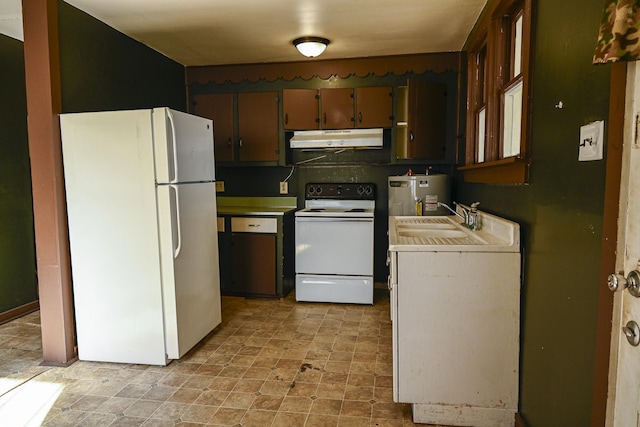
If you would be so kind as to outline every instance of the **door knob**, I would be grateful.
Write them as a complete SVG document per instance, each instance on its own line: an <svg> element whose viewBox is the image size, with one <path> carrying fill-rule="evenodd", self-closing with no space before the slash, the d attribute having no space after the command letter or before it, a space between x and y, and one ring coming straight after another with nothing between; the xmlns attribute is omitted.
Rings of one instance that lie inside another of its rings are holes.
<svg viewBox="0 0 640 427"><path fill-rule="evenodd" d="M627 288L630 294L635 297L640 297L640 274L637 270L633 270L628 274L627 279Z"/></svg>
<svg viewBox="0 0 640 427"><path fill-rule="evenodd" d="M627 279L621 274L617 273L613 273L608 276L607 284L609 289L614 292L620 290L624 290L627 286Z"/></svg>
<svg viewBox="0 0 640 427"><path fill-rule="evenodd" d="M628 342L633 346L638 346L640 343L640 328L635 321L631 320L622 329L622 330L626 337Z"/></svg>
<svg viewBox="0 0 640 427"><path fill-rule="evenodd" d="M608 280L608 286L610 290L614 291L623 290L627 288L630 294L636 298L640 297L640 272L637 270L633 270L628 274L626 280L622 274L616 273L609 275Z"/></svg>

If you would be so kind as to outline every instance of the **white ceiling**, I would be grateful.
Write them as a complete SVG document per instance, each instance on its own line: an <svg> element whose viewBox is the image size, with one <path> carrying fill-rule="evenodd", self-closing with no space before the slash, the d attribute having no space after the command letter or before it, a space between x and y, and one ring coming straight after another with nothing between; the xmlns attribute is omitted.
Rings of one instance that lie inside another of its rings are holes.
<svg viewBox="0 0 640 427"><path fill-rule="evenodd" d="M135 39L186 66L298 61L304 59L290 43L296 37L313 35L327 38L332 41L320 59L331 59L436 52L457 51L461 49L487 0L64 0L68 3ZM22 40L21 0L0 0L0 33Z"/></svg>

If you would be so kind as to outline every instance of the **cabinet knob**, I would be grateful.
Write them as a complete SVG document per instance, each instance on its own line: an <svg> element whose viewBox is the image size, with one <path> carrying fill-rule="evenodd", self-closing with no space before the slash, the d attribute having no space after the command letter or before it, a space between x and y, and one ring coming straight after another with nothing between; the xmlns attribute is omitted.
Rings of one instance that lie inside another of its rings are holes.
<svg viewBox="0 0 640 427"><path fill-rule="evenodd" d="M239 140L239 145L241 149L243 146L243 140L241 137Z"/></svg>
<svg viewBox="0 0 640 427"><path fill-rule="evenodd" d="M285 113L285 121L284 119L285 124L288 124L288 113Z"/></svg>
<svg viewBox="0 0 640 427"><path fill-rule="evenodd" d="M359 112L358 115L358 119L359 123L362 123L363 117L362 112Z"/></svg>

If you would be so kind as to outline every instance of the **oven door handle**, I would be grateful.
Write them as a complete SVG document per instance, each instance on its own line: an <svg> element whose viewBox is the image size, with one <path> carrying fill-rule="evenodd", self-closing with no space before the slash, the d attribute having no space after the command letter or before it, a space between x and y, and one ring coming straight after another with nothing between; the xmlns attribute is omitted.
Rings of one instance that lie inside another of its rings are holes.
<svg viewBox="0 0 640 427"><path fill-rule="evenodd" d="M360 218L338 217L295 217L296 222L347 222L345 221L354 222L373 222L373 218Z"/></svg>

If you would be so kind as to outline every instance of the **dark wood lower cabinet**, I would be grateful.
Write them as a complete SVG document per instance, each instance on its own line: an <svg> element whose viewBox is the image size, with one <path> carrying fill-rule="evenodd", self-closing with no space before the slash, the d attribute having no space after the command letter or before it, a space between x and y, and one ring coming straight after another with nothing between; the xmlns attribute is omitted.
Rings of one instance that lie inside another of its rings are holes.
<svg viewBox="0 0 640 427"><path fill-rule="evenodd" d="M251 233L234 233L231 238L232 266L232 290L240 294L274 296L276 292L276 235Z"/></svg>
<svg viewBox="0 0 640 427"><path fill-rule="evenodd" d="M279 216L270 217L260 216L219 216L218 240L219 248L220 277L221 295L275 298L285 297L294 287L294 271L293 212Z"/></svg>

